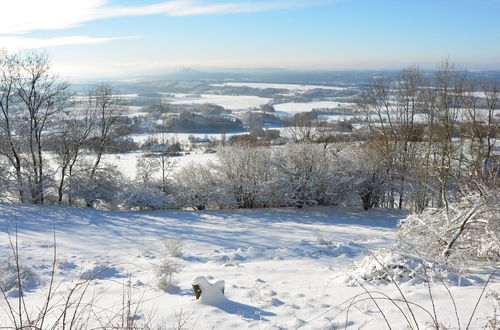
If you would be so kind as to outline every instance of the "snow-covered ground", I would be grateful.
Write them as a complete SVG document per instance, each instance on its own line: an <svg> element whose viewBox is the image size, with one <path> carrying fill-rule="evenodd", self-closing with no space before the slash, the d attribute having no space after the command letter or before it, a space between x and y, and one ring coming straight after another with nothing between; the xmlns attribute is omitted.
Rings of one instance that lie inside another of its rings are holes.
<svg viewBox="0 0 500 330"><path fill-rule="evenodd" d="M103 161L106 163L111 164L116 166L118 170L128 178L132 180L136 178L137 170L136 165L139 158L143 157L146 153L142 152L129 152L131 153L107 154L103 155ZM170 159L172 163L173 167L171 174L172 175L186 166L190 164L206 164L209 162L216 162L217 157L215 153L208 153L195 152L186 155L171 157ZM152 177L160 178L162 174L158 173Z"/></svg>
<svg viewBox="0 0 500 330"><path fill-rule="evenodd" d="M162 101L174 104L212 104L219 105L229 110L244 110L256 108L264 104L266 104L272 99L268 98L264 98L256 96L238 95L223 95L203 94L199 95L187 94L179 94L159 93L161 94L172 95L175 97L169 97L165 96Z"/></svg>
<svg viewBox="0 0 500 330"><path fill-rule="evenodd" d="M130 294L133 312L136 302L141 302L135 313L136 322L150 321L152 325L160 324L167 328L175 328L178 320L185 321L184 329L326 329L349 328L382 329L386 327L383 317L373 302L368 299L349 309L348 316L335 306L365 291L360 286L347 286L346 275L353 262L360 261L370 248L390 247L394 243L396 222L406 214L396 210L373 209L367 212L352 208L326 208L196 211L118 212L48 206L35 206L0 204L0 260L4 260L10 250L7 232L14 233L17 219L19 246L22 263L36 274L26 295L27 309L34 311L42 306L49 286L53 251L53 227L57 240L56 298L61 299L81 278L98 277L89 287L81 305L83 309L90 298L95 314L83 313L82 317L93 316L110 317L122 309ZM181 257L172 258L181 270L176 276L178 283L169 293L156 289L154 269L162 261L164 242L180 237L184 244ZM451 285L450 290L455 300L462 327L466 324L484 282L485 273L476 273L480 276L469 286ZM191 288L191 280L198 276L225 281L225 297L205 304L196 301ZM453 327L456 323L450 298L441 284L433 284L433 295L437 313L442 323ZM427 287L422 284L402 283L400 288L408 300L432 311ZM390 302L378 301L394 330L406 328L406 322L397 307ZM482 299L470 329L479 329L492 314L492 305L489 299ZM394 285L374 285L365 283L366 290L380 291L396 299L402 298ZM423 330L430 317L415 306L415 316ZM0 298L0 327L5 325L8 316L6 302ZM500 290L497 277L488 288ZM8 294L15 303L15 291ZM401 308L410 316L402 303Z"/></svg>
<svg viewBox="0 0 500 330"><path fill-rule="evenodd" d="M219 87L229 86L234 87L246 87L262 89L270 88L281 89L286 89L290 91L306 91L314 89L319 89L340 90L344 90L347 88L343 87L330 86L314 85L290 84L268 83L263 83L241 82L227 82L220 84L212 84L212 86Z"/></svg>
<svg viewBox="0 0 500 330"><path fill-rule="evenodd" d="M171 139L178 141L182 143L189 143L189 137L192 136L196 138L208 138L212 140L221 140L223 136L221 133L168 133L166 138L170 140ZM126 136L132 139L136 143L144 143L148 138L153 137L161 137L163 140L165 133L141 133L139 134L131 134ZM246 134L249 132L239 132L225 133L226 138L236 135Z"/></svg>
<svg viewBox="0 0 500 330"><path fill-rule="evenodd" d="M275 110L292 114L302 112L306 112L310 111L314 109L335 109L341 107L350 107L354 104L350 103L343 103L332 101L318 101L314 102L310 102L300 103L296 102L284 103L275 104L274 106Z"/></svg>

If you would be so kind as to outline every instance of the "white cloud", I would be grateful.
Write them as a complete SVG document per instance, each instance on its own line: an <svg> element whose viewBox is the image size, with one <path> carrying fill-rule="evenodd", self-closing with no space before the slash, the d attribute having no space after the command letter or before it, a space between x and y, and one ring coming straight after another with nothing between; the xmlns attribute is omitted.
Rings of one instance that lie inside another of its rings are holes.
<svg viewBox="0 0 500 330"><path fill-rule="evenodd" d="M42 39L32 38L28 38L17 36L0 36L0 44L8 50L11 51L16 51L26 49L34 49L65 45L88 44L95 44L108 42L116 40L140 38L136 36L122 37L100 37L78 36L59 37Z"/></svg>
<svg viewBox="0 0 500 330"><path fill-rule="evenodd" d="M30 31L44 29L44 30L63 29L73 27L94 17L96 17L98 9L105 5L107 0L16 0L12 1L3 1L2 8L3 15L0 21L0 34L12 34L29 32Z"/></svg>
<svg viewBox="0 0 500 330"><path fill-rule="evenodd" d="M138 16L158 14L173 16L182 16L227 13L237 13L263 11L316 5L329 0L279 0L236 2L215 2L209 3L205 0L174 0L159 2L155 4L140 6L114 6L109 4L110 0L15 0L13 1L4 1L1 7L3 15L0 21L0 34L18 34L38 30L50 30L65 29L77 26L89 21L114 17L127 16Z"/></svg>

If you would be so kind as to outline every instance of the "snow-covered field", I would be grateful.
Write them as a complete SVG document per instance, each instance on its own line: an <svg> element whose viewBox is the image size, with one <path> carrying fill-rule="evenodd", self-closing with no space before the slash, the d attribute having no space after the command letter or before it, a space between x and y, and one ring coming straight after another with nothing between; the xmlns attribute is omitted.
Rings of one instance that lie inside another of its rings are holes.
<svg viewBox="0 0 500 330"><path fill-rule="evenodd" d="M257 108L262 105L267 103L272 99L255 96L239 95L223 95L203 94L199 95L185 94L174 94L175 97L165 97L163 101L174 104L212 104L219 105L230 110L243 110Z"/></svg>
<svg viewBox="0 0 500 330"><path fill-rule="evenodd" d="M227 86L236 87L246 87L262 89L270 88L281 89L286 89L290 91L306 91L314 89L318 89L341 90L345 90L345 87L326 86L318 85L313 85L291 84L267 83L238 82L228 82L221 84L212 84L212 86L219 87Z"/></svg>
<svg viewBox="0 0 500 330"><path fill-rule="evenodd" d="M142 152L129 152L131 153L108 154L103 155L103 161L109 164L115 165L119 171L125 175L128 178L132 180L136 178L137 170L136 166L137 160L147 153ZM205 153L198 152L180 156L171 157L170 160L173 166L173 172L168 174L173 174L189 164L206 164L209 162L215 162L217 157L215 153ZM160 178L161 173L157 172L153 177Z"/></svg>
<svg viewBox="0 0 500 330"><path fill-rule="evenodd" d="M311 102L301 103L295 102L275 104L274 108L278 111L294 114L295 113L303 112L307 112L316 109L324 109L328 108L331 109L335 109L341 107L349 107L353 105L350 103L343 103L332 101L319 101L315 102Z"/></svg>
<svg viewBox="0 0 500 330"><path fill-rule="evenodd" d="M396 222L406 214L396 210L375 209L366 212L351 208L264 209L258 210L122 212L56 207L0 204L0 260L4 260L10 250L7 232L14 233L17 219L19 246L23 264L37 274L29 281L26 296L27 307L31 312L42 306L49 286L53 251L53 227L56 233L57 257L55 280L56 300L61 299L81 278L98 277L89 287L81 305L82 310L89 299L93 300L92 307L96 314L82 313L82 317L99 316L106 322L117 323L122 320L104 320L120 312L130 296L136 322L150 321L152 325L160 324L167 328L174 328L179 320L185 321L183 329L344 329L386 329L383 317L371 300L365 300L350 308L347 316L336 306L365 291L359 286L347 286L346 274L354 261L360 261L370 248L390 247L394 243ZM178 264L177 285L169 293L156 289L154 269L161 262L165 241L181 237L183 242L182 256L170 259ZM451 285L450 290L455 300L462 327L466 325L484 283L485 273L477 272L478 277L467 286ZM225 280L225 297L205 304L196 301L191 288L191 279L197 276L211 276L216 280ZM455 329L456 319L450 299L442 285L435 283L432 289L437 314L443 325ZM406 298L432 312L427 286L408 282L400 285ZM399 309L390 302L378 301L394 330L406 328L406 322ZM470 328L479 329L493 313L490 299L482 299ZM402 298L394 285L373 285L365 283L366 290L380 291L396 299ZM415 307L415 315L422 330L431 317ZM0 327L5 325L8 314L5 301L0 298ZM488 289L500 290L497 277ZM7 294L16 303L14 290ZM407 316L411 318L405 306L400 304Z"/></svg>
<svg viewBox="0 0 500 330"><path fill-rule="evenodd" d="M214 140L221 140L223 136L221 133L168 133L166 138L170 140L171 139L178 141L182 143L189 143L189 137L192 136L196 138L208 138ZM139 134L131 134L126 136L132 139L136 143L144 143L148 138L153 137L161 137L163 140L165 133L141 133ZM247 132L234 132L230 133L225 133L226 138L228 138L235 135L239 135L249 133Z"/></svg>

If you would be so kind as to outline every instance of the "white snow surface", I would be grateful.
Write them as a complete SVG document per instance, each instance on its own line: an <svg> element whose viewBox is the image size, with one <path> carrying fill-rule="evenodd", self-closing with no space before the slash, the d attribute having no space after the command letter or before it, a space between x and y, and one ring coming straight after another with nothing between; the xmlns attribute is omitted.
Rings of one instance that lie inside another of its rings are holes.
<svg viewBox="0 0 500 330"><path fill-rule="evenodd" d="M186 144L190 143L189 138L191 136L198 138L207 138L213 140L221 140L223 136L221 133L169 133L167 136L168 139L172 139ZM137 143L144 143L148 138L157 136L163 138L164 134L160 133L140 133L136 134L131 134L126 136L132 140ZM247 134L247 131L242 131L240 132L223 133L227 139L228 138L235 135Z"/></svg>
<svg viewBox="0 0 500 330"><path fill-rule="evenodd" d="M315 102L309 102L301 103L297 102L283 103L274 104L275 110L288 113L295 114L293 113L307 112L316 109L336 109L340 107L348 107L352 106L352 103L343 103L332 101L317 101Z"/></svg>
<svg viewBox="0 0 500 330"><path fill-rule="evenodd" d="M53 247L53 227L56 235L57 263L55 276L56 298L67 294L76 281L95 278L88 291L94 300L94 306L103 308L109 313L122 310L124 285L130 283L131 303L140 302L134 317L138 322L151 319L152 325L160 324L174 329L180 314L186 322L183 329L312 329L357 328L382 329L387 327L374 302L366 300L349 309L347 324L345 313L335 317L342 310L336 306L363 292L365 288L346 285L345 278L354 262L360 262L368 254L367 249L391 247L395 240L396 223L407 214L397 210L376 209L365 211L353 208L330 207L207 211L174 211L130 212L81 209L53 206L35 206L0 203L0 261L10 255L9 233L14 234L17 219L19 247L23 267L37 274L25 295L26 305L33 311L43 306L50 281ZM177 290L165 292L155 288L154 268L162 258L165 241L179 237L183 240L182 258L173 258L180 271L176 276ZM474 270L477 280L464 287L451 283L449 288L455 300L462 326L467 322L487 276L487 270ZM225 279L225 296L211 304L196 302L191 285L192 278L204 275L208 280ZM455 329L456 320L448 294L441 284L434 283L433 296L440 322ZM432 311L427 285L410 281L398 284L407 299ZM480 329L492 315L493 306L490 299L481 299L470 329ZM406 320L391 302L378 301L395 330L406 328ZM392 284L365 282L364 287L400 299L398 289ZM0 297L0 326L9 326L5 300ZM428 327L429 315L417 309L415 315L422 329ZM490 290L500 291L499 279L495 276L489 286Z"/></svg>
<svg viewBox="0 0 500 330"><path fill-rule="evenodd" d="M219 87L229 86L234 87L247 87L261 89L271 88L280 89L286 89L292 91L306 91L314 89L318 89L341 90L345 90L345 87L328 86L318 85L313 85L291 84L269 83L263 83L241 82L227 82L220 84L212 84L212 86Z"/></svg>
<svg viewBox="0 0 500 330"><path fill-rule="evenodd" d="M148 153L143 152L132 152L128 153L108 154L103 155L103 162L116 166L118 170L131 180L135 179L137 174L137 160ZM170 161L172 162L173 170L170 174L173 175L184 167L190 164L206 164L210 162L214 163L217 162L217 155L214 153L203 153L199 152L195 153L193 153L186 155L171 157ZM152 177L161 178L161 172L155 172Z"/></svg>
<svg viewBox="0 0 500 330"><path fill-rule="evenodd" d="M219 105L229 110L243 110L257 108L262 105L267 103L272 99L255 96L239 95L225 95L203 94L199 95L187 94L173 94L175 97L167 97L163 98L163 101L174 104L212 104ZM172 95L167 93L159 93L161 94Z"/></svg>

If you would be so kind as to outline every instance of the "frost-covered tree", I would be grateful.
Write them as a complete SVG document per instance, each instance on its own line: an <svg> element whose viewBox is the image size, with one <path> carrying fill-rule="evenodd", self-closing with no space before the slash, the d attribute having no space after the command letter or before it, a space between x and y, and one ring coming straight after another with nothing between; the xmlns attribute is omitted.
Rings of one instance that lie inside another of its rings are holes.
<svg viewBox="0 0 500 330"><path fill-rule="evenodd" d="M46 152L46 144L54 130L59 114L67 107L70 98L69 85L52 73L48 56L42 53L29 52L11 55L4 53L0 54L0 153L8 159L16 178L17 191L21 202L30 202L43 205L46 190L53 175L47 172Z"/></svg>
<svg viewBox="0 0 500 330"><path fill-rule="evenodd" d="M389 180L388 171L386 163L389 158L385 154L385 148L380 147L380 141L371 141L355 147L344 148L339 154L343 167L346 171L345 173L353 179L353 188L361 199L363 208L366 210L373 207L386 206L385 201L391 198L387 184ZM390 206L394 203L390 202Z"/></svg>
<svg viewBox="0 0 500 330"><path fill-rule="evenodd" d="M68 188L73 177L73 170L83 151L84 146L95 124L94 118L94 114L85 109L80 118L71 118L75 115L68 111L62 116L60 125L58 125L58 131L52 141L52 148L56 155L54 159L58 166L59 170L59 183L57 184L58 202L62 203L65 193L68 198L68 202L71 206L72 201L72 197L69 193L70 189Z"/></svg>
<svg viewBox="0 0 500 330"><path fill-rule="evenodd" d="M273 159L276 169L276 174L269 184L281 195L283 205L291 205L299 208L308 205L329 204L333 197L334 181L333 173L331 169L333 158L329 150L318 144L306 143L289 143L282 149L275 153Z"/></svg>
<svg viewBox="0 0 500 330"><path fill-rule="evenodd" d="M116 201L117 194L123 189L125 181L121 172L114 166L104 163L99 166L92 176L88 173L92 170L92 163L88 160L82 160L74 170L73 179L70 184L70 193L73 198L85 202L86 207L95 207L105 205L110 205Z"/></svg>
<svg viewBox="0 0 500 330"><path fill-rule="evenodd" d="M148 175L145 171L149 171L151 174L156 173L158 174L160 180L159 185L161 189L165 194L169 192L169 182L176 163L173 156L177 154L182 149L178 140L163 131L159 131L147 140L144 146L149 146L149 152L147 155L148 159L143 162L144 168L138 164L138 174L144 178Z"/></svg>
<svg viewBox="0 0 500 330"><path fill-rule="evenodd" d="M401 71L395 80L385 77L377 78L368 88L364 89L357 99L358 106L366 115L371 139L378 139L377 152L385 157L384 163L387 175L390 179L387 183L390 191L392 206L403 207L412 173L415 156L417 150L416 146L422 138L422 126L418 123L417 119L427 108L428 81L421 70L417 68L408 68ZM366 191L369 192L373 188L367 187Z"/></svg>
<svg viewBox="0 0 500 330"><path fill-rule="evenodd" d="M176 175L177 189L176 199L181 207L190 208L197 210L203 210L208 208L213 205L217 205L221 198L221 193L217 186L216 180L213 171L208 166L196 164L189 164L181 169Z"/></svg>
<svg viewBox="0 0 500 330"><path fill-rule="evenodd" d="M263 183L268 181L274 174L269 150L262 148L242 145L240 146L229 146L220 148L217 154L218 162L214 167L221 190L227 192L228 200L223 204L233 204L233 207L240 208L252 208L266 205L265 201L261 198Z"/></svg>
<svg viewBox="0 0 500 330"><path fill-rule="evenodd" d="M86 171L89 176L86 181L90 183L96 183L99 173L106 170L101 168L102 157L113 138L119 119L123 114L126 108L124 99L116 95L116 92L110 84L105 83L101 83L90 86L87 92L86 100L87 102L86 106L90 112L95 114L95 122L93 126L92 139L89 139L90 145L90 149L94 151L94 159L88 171ZM88 208L93 206L92 199L86 202Z"/></svg>
<svg viewBox="0 0 500 330"><path fill-rule="evenodd" d="M136 178L142 185L151 187L154 186L154 180L155 182L154 174L159 170L159 165L156 159L148 157L139 157L136 162Z"/></svg>

